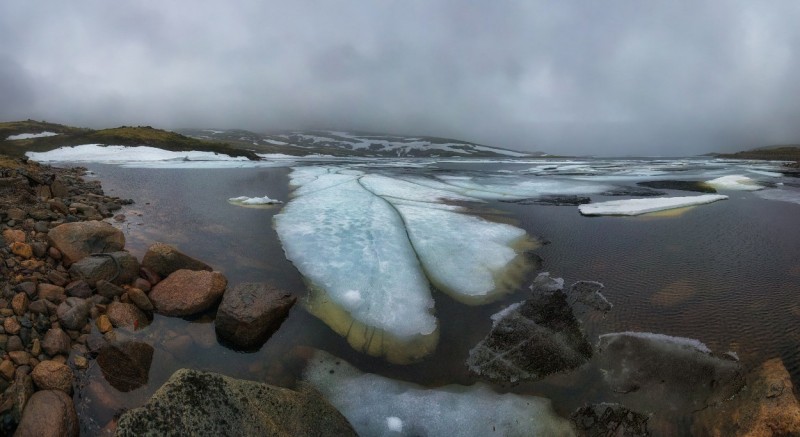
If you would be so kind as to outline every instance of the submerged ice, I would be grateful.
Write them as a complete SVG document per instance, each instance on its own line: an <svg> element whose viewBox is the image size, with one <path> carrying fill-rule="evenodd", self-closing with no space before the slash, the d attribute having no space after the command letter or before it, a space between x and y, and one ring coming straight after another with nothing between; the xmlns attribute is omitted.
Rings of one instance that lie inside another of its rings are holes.
<svg viewBox="0 0 800 437"><path fill-rule="evenodd" d="M402 435L407 436L440 436L444 435L477 436L499 435L510 436L529 436L533 435L562 436L575 436L571 423L555 413L549 400L544 398L511 394L496 394L489 386L479 383L472 386L449 385L433 389L360 371L348 363L322 351L317 351L305 371L305 380L313 386L347 418L359 435L378 436Z"/></svg>
<svg viewBox="0 0 800 437"><path fill-rule="evenodd" d="M528 264L522 251L536 247L525 231L516 227L465 214L467 208L446 202L479 201L463 194L392 177L338 167L304 167L295 169L290 176L294 197L275 219L275 226L287 255L310 285L311 292L307 304L310 311L347 339L355 349L399 363L416 361L432 351L438 340L437 322L434 316L430 283L460 301L471 304L484 303L517 287Z"/></svg>

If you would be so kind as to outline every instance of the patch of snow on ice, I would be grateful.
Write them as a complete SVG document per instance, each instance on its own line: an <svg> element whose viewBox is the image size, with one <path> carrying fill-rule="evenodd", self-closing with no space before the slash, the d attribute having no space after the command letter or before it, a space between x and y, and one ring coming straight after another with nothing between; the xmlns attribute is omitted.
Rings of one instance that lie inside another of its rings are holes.
<svg viewBox="0 0 800 437"><path fill-rule="evenodd" d="M579 210L581 214L590 216L607 215L616 215L631 216L678 208L711 203L729 198L729 196L708 194L708 195L677 197L670 197L620 200L611 201L579 205Z"/></svg>
<svg viewBox="0 0 800 437"><path fill-rule="evenodd" d="M752 179L743 175L727 175L729 176L724 176L714 179L706 181L706 183L718 189L726 190L749 191L756 191L765 188Z"/></svg>
<svg viewBox="0 0 800 437"><path fill-rule="evenodd" d="M401 433L403 429L403 422L400 418L392 416L386 418L386 425L389 431Z"/></svg>

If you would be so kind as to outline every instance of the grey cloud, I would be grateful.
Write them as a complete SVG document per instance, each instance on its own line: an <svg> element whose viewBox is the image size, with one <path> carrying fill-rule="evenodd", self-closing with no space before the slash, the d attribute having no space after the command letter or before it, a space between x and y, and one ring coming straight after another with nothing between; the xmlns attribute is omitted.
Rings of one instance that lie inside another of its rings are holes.
<svg viewBox="0 0 800 437"><path fill-rule="evenodd" d="M98 0L28 2L12 0L0 4L0 93L0 115L4 118L38 118L90 126L145 124L166 127L240 127L255 130L283 128L327 128L447 136L522 150L543 150L551 153L611 155L679 155L800 141L798 61L800 4L793 1L755 2L637 2L474 2L452 1L327 2L197 1L110 3Z"/></svg>

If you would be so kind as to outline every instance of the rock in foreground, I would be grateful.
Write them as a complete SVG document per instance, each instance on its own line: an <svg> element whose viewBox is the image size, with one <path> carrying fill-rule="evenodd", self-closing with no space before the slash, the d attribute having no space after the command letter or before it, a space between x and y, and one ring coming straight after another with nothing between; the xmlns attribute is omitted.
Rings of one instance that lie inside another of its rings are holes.
<svg viewBox="0 0 800 437"><path fill-rule="evenodd" d="M718 436L749 436L753 437L770 436L800 436L800 405L794 395L792 383L788 372L780 359L776 358L768 361L747 375L745 388L733 398L696 414L693 433L697 435Z"/></svg>
<svg viewBox="0 0 800 437"><path fill-rule="evenodd" d="M355 436L355 432L345 418L314 391L306 386L301 386L300 392L250 381L240 380L209 372L181 369L174 373L144 406L127 411L120 417L116 436L138 436L192 435L197 436L240 435L257 436L268 435L337 436Z"/></svg>
<svg viewBox="0 0 800 437"><path fill-rule="evenodd" d="M218 310L215 322L216 333L224 340L237 348L248 349L259 347L278 329L296 301L296 297L275 288L267 284L244 283L226 291Z"/></svg>
<svg viewBox="0 0 800 437"><path fill-rule="evenodd" d="M23 413L22 419L15 434L16 437L70 437L78 435L78 423L76 411L71 397L59 390L42 390L33 394L27 404Z"/></svg>
<svg viewBox="0 0 800 437"><path fill-rule="evenodd" d="M200 313L209 309L221 298L227 285L227 280L220 272L177 270L155 286L150 293L149 298L158 313L169 316L188 316Z"/></svg>

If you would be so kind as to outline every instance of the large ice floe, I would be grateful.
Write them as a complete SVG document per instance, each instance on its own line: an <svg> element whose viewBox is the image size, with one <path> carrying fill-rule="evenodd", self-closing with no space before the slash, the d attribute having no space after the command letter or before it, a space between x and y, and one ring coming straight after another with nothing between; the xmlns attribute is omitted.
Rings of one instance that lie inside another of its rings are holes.
<svg viewBox="0 0 800 437"><path fill-rule="evenodd" d="M706 181L707 184L717 189L724 190L747 191L755 191L763 189L765 187L756 181L744 175L728 175Z"/></svg>
<svg viewBox="0 0 800 437"><path fill-rule="evenodd" d="M294 197L275 218L275 227L287 255L307 281L310 291L306 303L308 310L346 338L354 349L398 363L413 362L432 352L439 340L430 283L459 301L470 304L486 303L517 287L530 264L523 252L536 246L522 229L506 224L492 222L466 213L466 208L452 203L456 201L479 201L462 193L419 184L415 181L365 173L359 170L331 167L299 167L290 175Z"/></svg>
<svg viewBox="0 0 800 437"><path fill-rule="evenodd" d="M322 351L317 351L305 371L305 380L313 386L345 416L360 436L442 436L446 435L475 436L501 435L506 436L574 436L575 432L570 422L554 413L550 400L541 397L495 393L489 386L479 383L471 386L451 385L435 388L426 388L412 383L394 380L374 374L363 373L346 362Z"/></svg>
<svg viewBox="0 0 800 437"><path fill-rule="evenodd" d="M610 215L618 215L631 216L667 210L711 203L729 198L723 195L708 194L708 195L677 197L666 197L639 199L627 199L579 205L579 210L581 214L589 216Z"/></svg>

